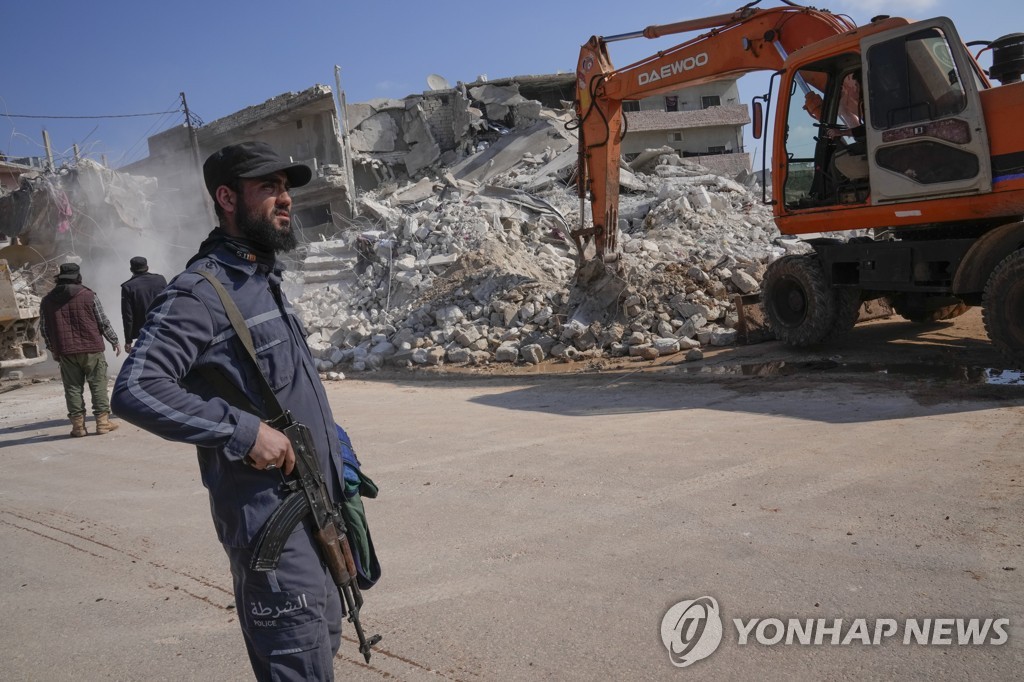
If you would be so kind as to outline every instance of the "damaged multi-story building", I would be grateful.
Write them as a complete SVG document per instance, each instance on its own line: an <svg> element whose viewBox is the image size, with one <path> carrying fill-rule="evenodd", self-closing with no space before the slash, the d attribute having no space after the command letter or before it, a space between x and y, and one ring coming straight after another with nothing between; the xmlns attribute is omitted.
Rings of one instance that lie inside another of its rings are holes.
<svg viewBox="0 0 1024 682"><path fill-rule="evenodd" d="M432 169L452 166L462 158L499 139L509 129L536 121L542 110L568 109L575 94L573 74L523 76L445 85L399 99L378 99L345 105L343 118L339 121L339 103L329 86L317 85L297 93L286 93L200 127L179 126L149 138L150 156L120 170L130 173L158 177L162 188L184 191L198 189L187 177L199 178L199 161L226 144L248 139L264 140L294 160L309 164L315 171L314 181L294 193L296 222L311 236L335 232L355 216L355 194L418 179ZM736 80L724 80L625 104L629 128L622 148L628 160L646 149L670 147L682 156L692 156L710 168L729 175L749 168L749 157L743 149L743 126L750 122L746 107L740 104Z"/></svg>
<svg viewBox="0 0 1024 682"><path fill-rule="evenodd" d="M343 118L339 121L339 104L329 86L317 85L297 93L287 93L201 126L181 125L148 138L149 157L121 168L121 172L158 178L162 192L192 195L205 202L201 184L200 161L221 147L247 139L265 140L285 155L314 169L314 181L294 192L296 222L310 238L342 229L356 214L354 194L418 177L431 168L449 165L501 136L507 129L537 117L542 106L561 108L572 98L572 76L563 74L551 76L527 76L441 88L399 99L380 99L345 105ZM201 213L186 200L175 210L194 215Z"/></svg>
<svg viewBox="0 0 1024 682"><path fill-rule="evenodd" d="M542 108L555 109L568 108L573 97L574 77L570 74L520 76L489 81L483 80L468 84L459 83L454 87L439 87L400 99L379 99L347 106L357 189L370 189L404 177L413 178L432 165L451 166L461 158L494 141L509 129L537 119Z"/></svg>
<svg viewBox="0 0 1024 682"><path fill-rule="evenodd" d="M296 222L306 231L313 231L334 225L338 216L350 217L353 211L345 170L345 160L334 95L328 86L317 85L297 93L287 93L201 126L181 125L148 138L149 157L119 169L123 172L159 178L162 191L186 193L202 206L191 205L186 208L188 214L212 216L201 181L201 161L223 146L251 139L266 141L283 154L314 169L314 180L294 193Z"/></svg>
<svg viewBox="0 0 1024 682"><path fill-rule="evenodd" d="M725 79L641 99L623 101L628 133L623 138L622 149L625 159L631 160L648 149L669 147L682 157L691 158L717 173L731 177L750 168L750 159L744 148L744 128L750 121L748 108L740 103L737 80Z"/></svg>

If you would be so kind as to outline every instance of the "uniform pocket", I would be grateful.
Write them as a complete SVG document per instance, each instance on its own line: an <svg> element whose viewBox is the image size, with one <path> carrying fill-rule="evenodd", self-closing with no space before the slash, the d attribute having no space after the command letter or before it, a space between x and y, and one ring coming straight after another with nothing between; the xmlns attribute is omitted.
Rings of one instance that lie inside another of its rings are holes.
<svg viewBox="0 0 1024 682"><path fill-rule="evenodd" d="M248 635L257 651L263 656L268 657L294 654L315 649L321 645L325 628L323 622L312 609L305 605L306 594L292 595L281 593L266 593L247 597L251 600L246 606L249 612L245 614Z"/></svg>
<svg viewBox="0 0 1024 682"><path fill-rule="evenodd" d="M273 390L277 391L291 382L296 370L296 363L293 359L288 326L280 316L253 325L250 329L259 367Z"/></svg>
<svg viewBox="0 0 1024 682"><path fill-rule="evenodd" d="M291 655L318 648L324 635L322 623L317 620L301 624L277 629L250 629L250 637L254 647L261 655L267 657Z"/></svg>

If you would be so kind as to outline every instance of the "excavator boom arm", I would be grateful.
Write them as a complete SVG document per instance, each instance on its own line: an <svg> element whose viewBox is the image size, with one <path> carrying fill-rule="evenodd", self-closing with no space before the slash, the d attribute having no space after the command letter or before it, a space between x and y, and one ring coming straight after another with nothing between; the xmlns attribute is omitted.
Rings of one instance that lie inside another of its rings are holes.
<svg viewBox="0 0 1024 682"><path fill-rule="evenodd" d="M848 19L820 10L789 4L780 7L759 9L747 6L734 13L650 27L638 32L604 38L595 35L581 48L577 72L576 112L579 120L579 169L577 183L582 208L588 192L592 209L592 227L585 227L582 209L580 227L572 233L581 265L592 257L610 262L617 258L619 171L622 137L624 133L622 102L677 90L682 87L763 70L779 70L788 54L804 46L856 28ZM613 69L607 50L608 42L642 36L651 38L711 28L699 36L620 69Z"/></svg>

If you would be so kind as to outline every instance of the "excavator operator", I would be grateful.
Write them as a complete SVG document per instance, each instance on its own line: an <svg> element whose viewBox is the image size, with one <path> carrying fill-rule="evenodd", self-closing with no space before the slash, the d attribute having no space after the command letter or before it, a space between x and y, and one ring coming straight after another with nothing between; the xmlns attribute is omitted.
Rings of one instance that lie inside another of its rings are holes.
<svg viewBox="0 0 1024 682"><path fill-rule="evenodd" d="M864 107L861 83L861 72L859 69L846 75L842 83L841 90L838 117L844 124L828 128L826 134L828 138L844 145L833 154L832 165L841 175L850 180L866 179L868 175L868 163L866 153L866 130L864 122ZM847 143L842 139L849 136L854 141Z"/></svg>

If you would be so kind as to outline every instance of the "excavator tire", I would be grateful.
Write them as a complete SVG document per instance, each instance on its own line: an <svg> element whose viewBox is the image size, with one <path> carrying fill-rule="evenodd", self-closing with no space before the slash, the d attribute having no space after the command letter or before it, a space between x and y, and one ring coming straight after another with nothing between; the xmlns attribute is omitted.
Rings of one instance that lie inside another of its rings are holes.
<svg viewBox="0 0 1024 682"><path fill-rule="evenodd" d="M986 284L983 295L983 318L987 333L994 346L1017 368L1024 368L1024 249L1012 253L1005 258L995 267Z"/></svg>
<svg viewBox="0 0 1024 682"><path fill-rule="evenodd" d="M912 322L919 324L932 324L953 319L962 315L970 309L969 305L951 297L952 302L936 307L928 306L928 307L910 302L904 295L894 295L889 297L890 303L897 314Z"/></svg>
<svg viewBox="0 0 1024 682"><path fill-rule="evenodd" d="M835 292L827 286L820 260L816 254L785 256L775 261L768 267L762 282L763 303L769 326L777 338L790 346L805 347L821 343L834 333L837 317L838 301Z"/></svg>
<svg viewBox="0 0 1024 682"><path fill-rule="evenodd" d="M856 288L838 288L833 291L836 299L836 319L829 337L839 336L852 330L858 320L862 302L861 297L861 290Z"/></svg>

